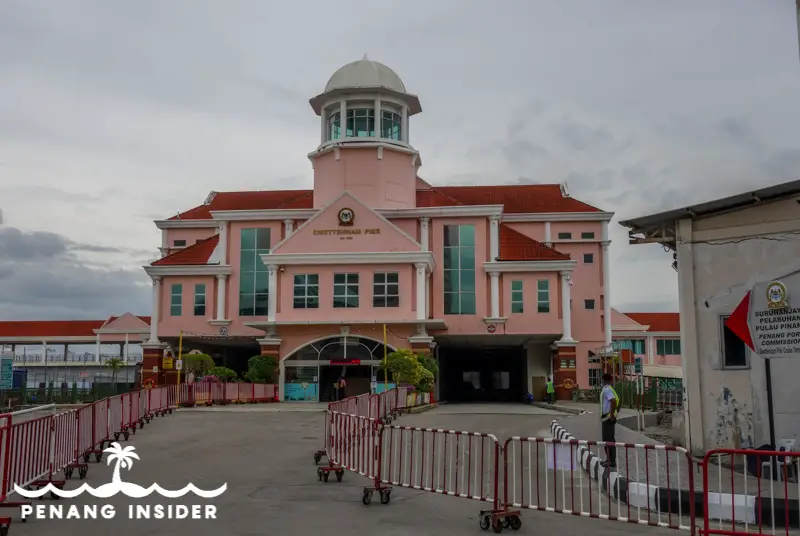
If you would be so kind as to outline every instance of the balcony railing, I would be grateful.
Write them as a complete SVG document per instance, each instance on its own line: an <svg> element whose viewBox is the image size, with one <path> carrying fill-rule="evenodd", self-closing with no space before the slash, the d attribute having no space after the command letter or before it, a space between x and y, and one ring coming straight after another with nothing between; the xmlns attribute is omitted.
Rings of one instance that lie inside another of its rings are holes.
<svg viewBox="0 0 800 536"><path fill-rule="evenodd" d="M77 354L73 353L67 354L47 354L46 363L56 365L63 363L84 363L88 365L92 365L103 364L113 358L125 360L124 356L117 354L100 354L100 360L96 359L96 354L90 353ZM14 355L14 363L18 365L44 363L45 361L41 354L27 354L23 355ZM136 363L142 361L142 354L128 354L127 363Z"/></svg>

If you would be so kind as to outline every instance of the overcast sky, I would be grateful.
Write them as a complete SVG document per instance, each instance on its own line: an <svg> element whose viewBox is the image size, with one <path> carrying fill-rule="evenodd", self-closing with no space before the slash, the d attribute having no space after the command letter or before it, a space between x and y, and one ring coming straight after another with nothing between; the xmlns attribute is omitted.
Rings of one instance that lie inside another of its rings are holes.
<svg viewBox="0 0 800 536"><path fill-rule="evenodd" d="M210 190L311 188L313 171L306 156L318 143L319 124L308 103L337 68L364 55L393 67L422 102L424 112L412 119L411 142L424 156L420 176L433 184L490 184L567 181L573 196L617 214L615 221L797 178L800 173L800 65L794 0L579 1L468 0L296 2L216 0L59 1L2 0L0 10L0 319L104 318L114 313L150 313L149 281L139 267L155 257L161 236L152 222L201 203ZM612 223L612 304L625 311L677 310L677 283L670 256L658 247L628 246L623 228Z"/></svg>

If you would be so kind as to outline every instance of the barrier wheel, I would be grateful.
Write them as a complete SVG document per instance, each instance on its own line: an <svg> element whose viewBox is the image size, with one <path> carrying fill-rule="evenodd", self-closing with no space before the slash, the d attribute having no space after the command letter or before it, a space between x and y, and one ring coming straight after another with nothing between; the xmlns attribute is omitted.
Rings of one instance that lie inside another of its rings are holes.
<svg viewBox="0 0 800 536"><path fill-rule="evenodd" d="M84 479L85 479L88 473L88 466L83 466L79 468L79 479L83 480Z"/></svg>
<svg viewBox="0 0 800 536"><path fill-rule="evenodd" d="M364 505L368 505L371 503L373 492L372 492L368 490L364 490L362 498L362 502Z"/></svg>
<svg viewBox="0 0 800 536"><path fill-rule="evenodd" d="M83 459L84 463L88 463L90 461L91 453L86 453L83 455Z"/></svg>
<svg viewBox="0 0 800 536"><path fill-rule="evenodd" d="M323 471L320 467L317 471L319 481L322 481L323 477Z"/></svg>
<svg viewBox="0 0 800 536"><path fill-rule="evenodd" d="M123 435L124 435L124 440L127 441L128 441L130 436L130 432L129 431L125 431Z"/></svg>
<svg viewBox="0 0 800 536"><path fill-rule="evenodd" d="M480 518L479 522L479 526L480 526L482 530L487 530L490 528L491 524L491 516L487 515L485 515Z"/></svg>
<svg viewBox="0 0 800 536"><path fill-rule="evenodd" d="M68 467L63 470L65 478L70 479L72 478L73 473L73 469L72 467Z"/></svg>
<svg viewBox="0 0 800 536"><path fill-rule="evenodd" d="M501 533L503 528L503 523L501 519L500 518L496 518L492 520L492 528L493 532L497 533Z"/></svg>
<svg viewBox="0 0 800 536"><path fill-rule="evenodd" d="M515 531L521 530L520 529L522 525L522 521L520 517L515 516L515 517L510 518L510 520L509 524L511 529Z"/></svg>
<svg viewBox="0 0 800 536"><path fill-rule="evenodd" d="M100 452L96 452L95 455L95 461L96 463L100 463L102 459L103 454L102 451Z"/></svg>
<svg viewBox="0 0 800 536"><path fill-rule="evenodd" d="M59 500L60 498L61 497L54 492L52 490L50 493L50 498L53 500Z"/></svg>
<svg viewBox="0 0 800 536"><path fill-rule="evenodd" d="M339 470L337 471L336 472L336 476L337 482L341 482L343 478L344 474L344 471L340 470Z"/></svg>
<svg viewBox="0 0 800 536"><path fill-rule="evenodd" d="M115 441L119 441L120 434L119 432L115 432L114 435L114 439Z"/></svg>
<svg viewBox="0 0 800 536"><path fill-rule="evenodd" d="M390 501L391 494L391 490L382 490L380 493L380 500L381 504L388 504Z"/></svg>
<svg viewBox="0 0 800 536"><path fill-rule="evenodd" d="M330 473L328 472L323 472L323 481L327 483L329 479Z"/></svg>
<svg viewBox="0 0 800 536"><path fill-rule="evenodd" d="M502 525L504 529L506 529L510 528L511 518L509 517L506 517L502 518Z"/></svg>
<svg viewBox="0 0 800 536"><path fill-rule="evenodd" d="M315 465L318 464L321 459L321 454L319 453L315 453L314 456Z"/></svg>

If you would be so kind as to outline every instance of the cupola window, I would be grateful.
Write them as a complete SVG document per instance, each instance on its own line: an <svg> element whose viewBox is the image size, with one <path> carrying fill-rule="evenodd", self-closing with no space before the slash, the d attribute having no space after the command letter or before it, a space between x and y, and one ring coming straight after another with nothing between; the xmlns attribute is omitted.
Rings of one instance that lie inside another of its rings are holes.
<svg viewBox="0 0 800 536"><path fill-rule="evenodd" d="M340 112L335 112L329 116L328 123L328 140L336 140L340 138Z"/></svg>
<svg viewBox="0 0 800 536"><path fill-rule="evenodd" d="M375 120L374 109L368 108L347 109L347 137L374 137L375 133Z"/></svg>
<svg viewBox="0 0 800 536"><path fill-rule="evenodd" d="M393 140L400 140L401 124L402 119L399 114L390 111L382 110L381 137Z"/></svg>

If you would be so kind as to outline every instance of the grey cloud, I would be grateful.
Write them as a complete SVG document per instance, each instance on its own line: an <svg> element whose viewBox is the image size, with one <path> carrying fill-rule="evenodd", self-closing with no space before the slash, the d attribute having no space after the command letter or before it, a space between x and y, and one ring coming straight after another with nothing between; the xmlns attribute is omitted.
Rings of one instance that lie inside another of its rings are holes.
<svg viewBox="0 0 800 536"><path fill-rule="evenodd" d="M127 311L142 313L149 311L149 287L146 277L141 269L114 269L83 261L74 255L72 251L90 251L94 253L117 252L116 248L107 248L76 243L56 233L37 232L25 233L10 227L0 228L0 251L4 252L0 260L0 319L22 319L23 315L35 319L102 318Z"/></svg>
<svg viewBox="0 0 800 536"><path fill-rule="evenodd" d="M762 165L763 171L779 181L787 181L800 177L800 148L793 148L789 149L783 149L776 151L765 160Z"/></svg>

